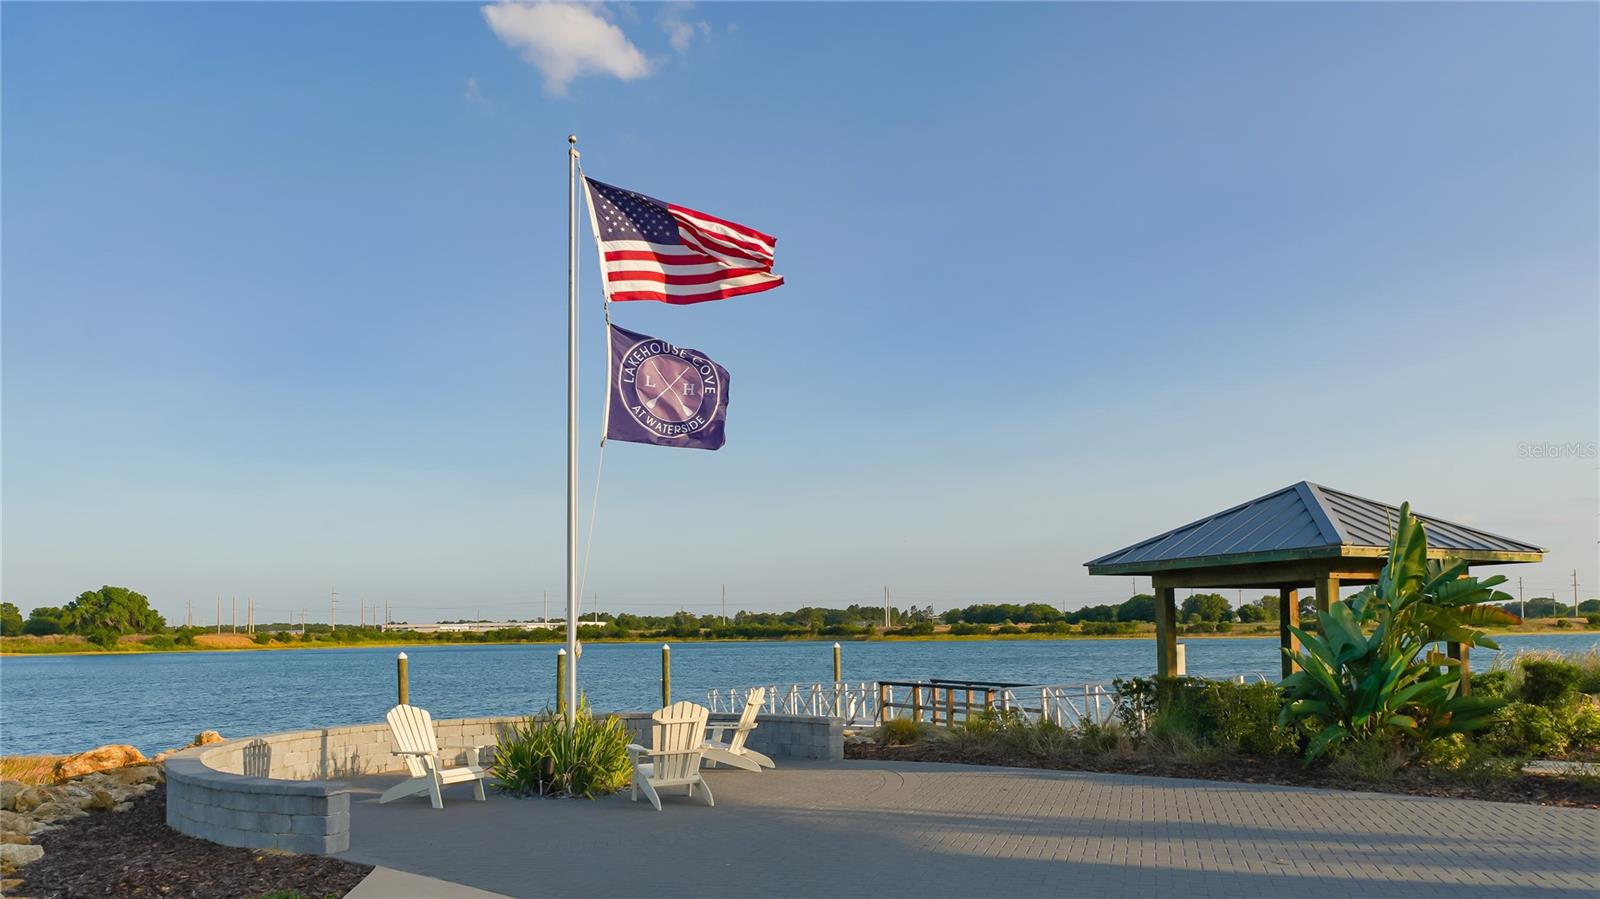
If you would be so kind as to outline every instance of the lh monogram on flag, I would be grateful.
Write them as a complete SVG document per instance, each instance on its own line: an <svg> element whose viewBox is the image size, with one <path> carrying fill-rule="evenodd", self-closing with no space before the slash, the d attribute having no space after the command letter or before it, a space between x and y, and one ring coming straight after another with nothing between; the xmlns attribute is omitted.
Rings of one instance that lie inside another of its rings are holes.
<svg viewBox="0 0 1600 899"><path fill-rule="evenodd" d="M728 394L728 372L699 351L609 325L611 380L605 438L622 441L715 450L723 446Z"/></svg>

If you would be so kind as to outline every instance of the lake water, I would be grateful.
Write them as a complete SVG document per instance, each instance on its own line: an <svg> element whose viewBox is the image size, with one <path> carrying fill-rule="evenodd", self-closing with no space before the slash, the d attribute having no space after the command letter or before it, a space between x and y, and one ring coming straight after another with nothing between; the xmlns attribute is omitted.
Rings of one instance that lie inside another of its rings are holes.
<svg viewBox="0 0 1600 899"><path fill-rule="evenodd" d="M66 753L107 743L132 743L148 754L183 744L203 729L215 729L229 737L379 720L393 703L396 647L67 656L0 657L0 754ZM1096 683L1152 671L1155 647L1150 639L878 642L844 643L844 676L851 681L945 678L1028 683ZM412 701L441 718L533 712L553 703L556 645L421 645L408 648ZM831 642L680 643L672 648L674 697L703 702L708 689L831 680ZM646 710L659 700L660 648L658 644L596 644L585 647L580 666L580 683L596 710ZM1206 638L1186 641L1188 673L1213 677L1262 673L1273 677L1279 666L1276 640L1254 638ZM1600 645L1594 633L1500 637L1504 649L1535 648L1576 652ZM1487 669L1496 654L1481 650L1472 654L1473 669Z"/></svg>

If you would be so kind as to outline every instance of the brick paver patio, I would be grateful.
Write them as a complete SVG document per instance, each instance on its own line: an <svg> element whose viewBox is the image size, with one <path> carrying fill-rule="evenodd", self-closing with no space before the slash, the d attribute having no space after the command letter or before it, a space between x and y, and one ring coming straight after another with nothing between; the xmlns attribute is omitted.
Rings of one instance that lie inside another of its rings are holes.
<svg viewBox="0 0 1600 899"><path fill-rule="evenodd" d="M665 798L661 814L623 794L591 802L518 800L492 794L486 803L473 802L467 788L448 790L444 810L432 810L425 800L375 804L388 778L368 778L352 801L352 845L341 857L428 875L514 896L643 896L647 895L1213 897L1593 897L1600 888L1600 811L1247 784L949 765L848 761L788 765L757 775L721 769L706 772L718 803L714 809L680 796Z"/></svg>

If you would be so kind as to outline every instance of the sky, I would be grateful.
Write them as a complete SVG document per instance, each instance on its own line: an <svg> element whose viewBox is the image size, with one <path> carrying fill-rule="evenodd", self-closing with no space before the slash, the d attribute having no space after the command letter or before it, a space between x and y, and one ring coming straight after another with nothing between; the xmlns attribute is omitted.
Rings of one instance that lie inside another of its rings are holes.
<svg viewBox="0 0 1600 899"><path fill-rule="evenodd" d="M577 133L587 172L600 179L776 234L779 290L692 307L617 303L617 324L702 350L730 371L727 446L716 453L614 443L605 450L584 610L715 613L723 584L732 610L880 602L887 584L897 606L1039 601L1072 607L1121 599L1149 581L1087 576L1088 559L1304 479L1547 546L1546 563L1502 569L1532 595L1596 596L1600 346L1600 8L1592 4L891 5L5 4L0 24L3 454L0 592L27 612L108 583L141 590L171 620L211 620L217 598L256 601L258 621L324 620L335 589L342 621L387 602L398 620L537 616L564 591L566 134ZM588 529L606 368L595 248L581 249L582 512Z"/></svg>

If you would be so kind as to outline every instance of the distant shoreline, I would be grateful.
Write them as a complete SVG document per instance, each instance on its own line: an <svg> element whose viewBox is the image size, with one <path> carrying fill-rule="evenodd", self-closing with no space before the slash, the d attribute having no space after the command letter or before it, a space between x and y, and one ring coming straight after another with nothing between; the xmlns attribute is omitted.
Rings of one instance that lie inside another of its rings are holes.
<svg viewBox="0 0 1600 899"><path fill-rule="evenodd" d="M17 652L0 644L0 658L19 658L35 656L80 656L165 655L220 652L408 648L443 646L494 646L515 645L563 647L562 640L377 640L344 643L324 641L286 643L183 646L166 649L146 649L132 643L113 649L83 648L75 641L70 649L36 649ZM592 638L583 640L586 645L604 644L701 643L733 644L818 642L867 643L1014 641L1155 640L1154 632L1152 628L1124 634L1072 634L1050 633L993 634L865 635L836 636L816 635L765 638L669 637ZM1533 629L1503 628L1485 629L1490 636L1530 636L1591 634L1600 640L1600 632L1580 627L1568 628L1541 627ZM1254 630L1242 632L1181 634L1179 640L1236 639L1277 640L1276 628L1265 632Z"/></svg>

